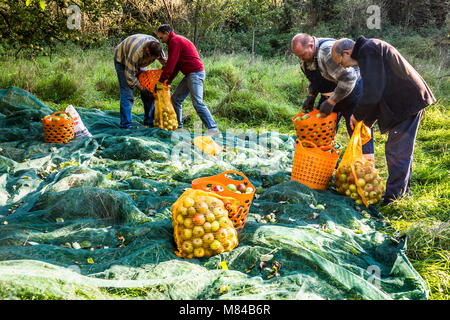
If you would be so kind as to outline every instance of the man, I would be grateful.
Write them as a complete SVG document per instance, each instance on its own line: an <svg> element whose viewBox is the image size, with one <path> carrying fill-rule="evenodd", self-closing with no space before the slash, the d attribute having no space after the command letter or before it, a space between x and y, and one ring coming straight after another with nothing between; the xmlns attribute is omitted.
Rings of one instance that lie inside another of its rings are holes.
<svg viewBox="0 0 450 320"><path fill-rule="evenodd" d="M132 128L132 114L131 112L134 101L133 88L137 87L140 93L144 106L144 125L149 126L153 126L154 114L154 99L150 91L141 86L137 78L138 74L157 59L164 66L166 62L165 54L158 40L150 35L140 34L136 34L128 37L124 40L115 48L114 61L119 83L120 91L120 128Z"/></svg>
<svg viewBox="0 0 450 320"><path fill-rule="evenodd" d="M161 25L157 30L157 35L161 42L168 44L168 58L158 83L155 90L161 89L165 80L169 85L181 70L184 76L176 88L171 97L172 103L178 118L179 128L182 128L182 103L190 93L194 108L205 126L208 128L207 135L213 135L219 133L218 127L206 105L203 102L203 85L205 78L205 70L196 48L191 41L182 36L175 34L171 26L167 25Z"/></svg>
<svg viewBox="0 0 450 320"><path fill-rule="evenodd" d="M414 144L420 122L423 114L424 108L434 103L436 99L424 80L400 53L391 45L381 40L375 39L370 39L360 36L356 41L345 39L338 40L333 46L332 51L333 60L338 64L344 67L359 67L363 83L363 94L350 119L352 128L358 121L363 121L366 125L372 127L377 120L381 133L388 133L388 138L385 144L385 153L389 175L386 184L386 189L382 205L386 205L399 198L410 193L410 182L411 178Z"/></svg>
<svg viewBox="0 0 450 320"><path fill-rule="evenodd" d="M316 38L307 34L301 33L293 37L291 45L293 54L299 58L301 63L301 69L309 81L308 91L308 95L302 106L307 112L313 109L316 97L320 92L321 96L319 100L319 111L328 115L333 111L338 113L338 126L342 116L345 117L348 134L352 136L353 130L350 126L350 117L362 93L362 82L358 70L353 68L346 69L336 64L333 60L331 54L331 49L336 40L323 38ZM371 140L363 145L363 155L367 160L374 161L374 150L373 137Z"/></svg>

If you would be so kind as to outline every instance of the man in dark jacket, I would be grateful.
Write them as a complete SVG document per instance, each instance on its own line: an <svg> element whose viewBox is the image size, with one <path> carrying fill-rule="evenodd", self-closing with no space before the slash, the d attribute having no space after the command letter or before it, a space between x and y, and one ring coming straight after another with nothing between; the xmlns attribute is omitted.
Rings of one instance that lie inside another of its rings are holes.
<svg viewBox="0 0 450 320"><path fill-rule="evenodd" d="M206 105L203 102L203 85L205 78L205 70L196 48L192 42L185 37L175 34L172 28L168 25L161 25L157 31L157 35L160 40L168 45L168 58L161 75L156 90L160 89L164 82L171 83L180 71L183 73L184 77L178 85L173 93L171 98L173 106L177 115L179 128L182 128L182 103L190 93L194 108L205 126L208 128L207 135L213 135L219 133L218 127Z"/></svg>
<svg viewBox="0 0 450 320"><path fill-rule="evenodd" d="M382 134L388 132L388 138L385 145L385 152L389 176L386 185L386 191L384 197L383 205L388 204L394 200L410 193L410 182L411 178L414 144L420 122L423 114L424 108L434 103L436 99L424 80L400 53L391 45L381 40L375 39L368 39L361 35L355 42L349 39L339 39L332 48L332 56L334 61L344 67L358 66L363 80L363 94L351 118L351 127L361 120L368 126L372 127L376 121Z"/></svg>

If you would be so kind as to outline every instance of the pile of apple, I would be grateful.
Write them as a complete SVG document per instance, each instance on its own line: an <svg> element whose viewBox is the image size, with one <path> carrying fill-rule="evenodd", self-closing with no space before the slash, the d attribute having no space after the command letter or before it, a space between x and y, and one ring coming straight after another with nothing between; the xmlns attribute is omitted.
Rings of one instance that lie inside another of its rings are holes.
<svg viewBox="0 0 450 320"><path fill-rule="evenodd" d="M305 114L301 117L299 117L294 120L299 121L306 120L312 117L311 116L310 114ZM328 117L327 116L327 115L323 113L320 113L320 112L316 114L316 118L320 118L320 119Z"/></svg>
<svg viewBox="0 0 450 320"><path fill-rule="evenodd" d="M339 193L347 196L354 200L356 204L361 205L363 201L361 196L358 192L357 187L358 186L362 189L363 195L369 204L374 204L380 201L384 192L385 186L380 177L377 169L376 169L372 161L356 161L354 164L354 168L356 176L353 173L349 164L341 165L336 172L335 177L336 186Z"/></svg>
<svg viewBox="0 0 450 320"><path fill-rule="evenodd" d="M177 233L175 236L182 257L190 259L216 255L226 251L230 251L238 245L237 233L233 226L232 222L228 217L228 211L224 203L219 199L213 196L206 196L201 195L194 197L189 197L184 198L180 206L173 212L174 216L173 225Z"/></svg>
<svg viewBox="0 0 450 320"><path fill-rule="evenodd" d="M244 185L246 184L241 183L236 185L234 184L228 184L226 187L228 190L236 193L243 194L248 194L253 192L254 191L252 187L248 187ZM220 192L224 191L224 188L220 185L215 185L211 187L208 187L207 190L209 191Z"/></svg>
<svg viewBox="0 0 450 320"><path fill-rule="evenodd" d="M165 130L172 131L176 130L178 127L178 122L175 116L171 116L167 110L164 110L162 114L162 122L159 121L159 119L155 119L154 121L154 125L160 128Z"/></svg>
<svg viewBox="0 0 450 320"><path fill-rule="evenodd" d="M72 119L72 116L70 114L66 113L62 113L50 117L47 119L53 122L57 122L61 120L62 119L67 120Z"/></svg>

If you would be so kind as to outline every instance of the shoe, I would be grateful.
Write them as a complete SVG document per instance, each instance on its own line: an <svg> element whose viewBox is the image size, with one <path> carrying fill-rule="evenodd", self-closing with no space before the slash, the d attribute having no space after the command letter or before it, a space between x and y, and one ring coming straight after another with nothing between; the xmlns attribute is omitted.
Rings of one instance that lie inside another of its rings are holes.
<svg viewBox="0 0 450 320"><path fill-rule="evenodd" d="M208 129L205 134L205 135L210 136L216 135L220 133L219 129L217 128L210 128L212 129Z"/></svg>

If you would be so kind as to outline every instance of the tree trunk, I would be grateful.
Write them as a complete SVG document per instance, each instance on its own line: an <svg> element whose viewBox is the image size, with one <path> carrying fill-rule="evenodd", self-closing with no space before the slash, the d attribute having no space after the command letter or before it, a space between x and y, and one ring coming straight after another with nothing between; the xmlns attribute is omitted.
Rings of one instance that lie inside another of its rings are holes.
<svg viewBox="0 0 450 320"><path fill-rule="evenodd" d="M252 63L254 62L255 58L255 28L253 28L252 35Z"/></svg>
<svg viewBox="0 0 450 320"><path fill-rule="evenodd" d="M194 29L193 42L196 47L198 46L198 31L199 17L199 13L201 5L201 0L197 0L195 7L194 16L194 20L193 25L194 23Z"/></svg>

